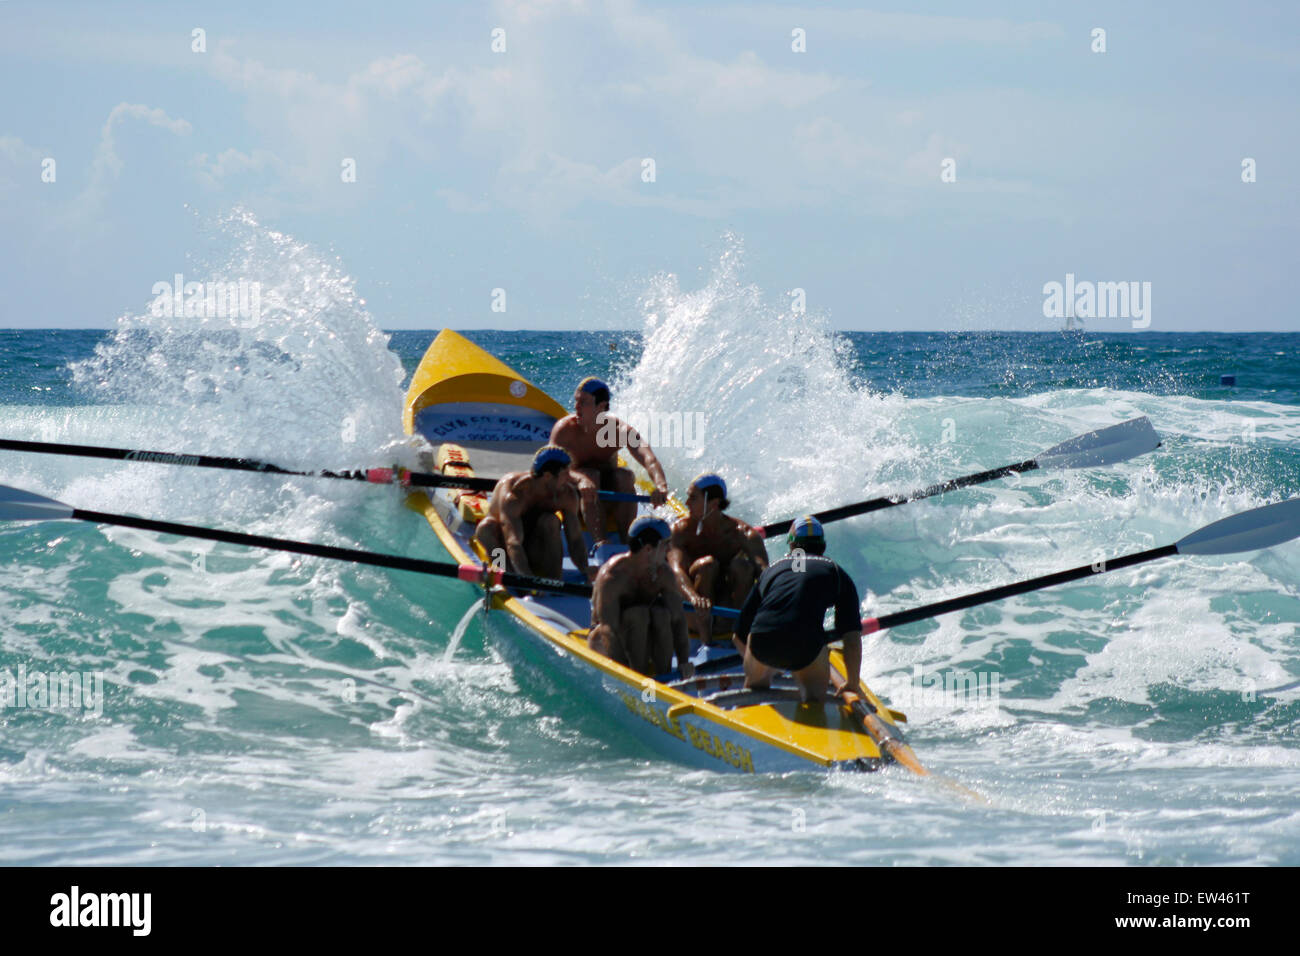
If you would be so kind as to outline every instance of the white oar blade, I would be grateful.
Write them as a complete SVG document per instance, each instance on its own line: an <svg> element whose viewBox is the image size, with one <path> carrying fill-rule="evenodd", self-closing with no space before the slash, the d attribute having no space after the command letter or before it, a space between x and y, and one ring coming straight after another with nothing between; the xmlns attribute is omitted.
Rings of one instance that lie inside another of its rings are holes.
<svg viewBox="0 0 1300 956"><path fill-rule="evenodd" d="M1175 544L1180 555L1216 555L1264 549L1300 536L1300 498L1293 498L1279 503L1258 508L1219 520L1185 537Z"/></svg>
<svg viewBox="0 0 1300 956"><path fill-rule="evenodd" d="M50 520L66 519L73 517L73 508L53 499L7 486L0 485L0 520L17 521Z"/></svg>
<svg viewBox="0 0 1300 956"><path fill-rule="evenodd" d="M1090 468L1111 465L1155 450L1160 444L1159 436L1146 416L1138 418L1074 437L1049 449L1035 459L1040 468Z"/></svg>

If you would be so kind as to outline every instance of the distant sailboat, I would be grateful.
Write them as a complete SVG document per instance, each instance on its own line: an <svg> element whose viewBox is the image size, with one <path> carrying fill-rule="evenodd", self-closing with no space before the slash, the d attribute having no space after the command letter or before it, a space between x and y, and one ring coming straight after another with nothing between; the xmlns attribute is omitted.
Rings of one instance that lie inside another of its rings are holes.
<svg viewBox="0 0 1300 956"><path fill-rule="evenodd" d="M1062 331L1083 331L1082 319L1077 319L1073 312L1073 303L1067 300L1065 322Z"/></svg>

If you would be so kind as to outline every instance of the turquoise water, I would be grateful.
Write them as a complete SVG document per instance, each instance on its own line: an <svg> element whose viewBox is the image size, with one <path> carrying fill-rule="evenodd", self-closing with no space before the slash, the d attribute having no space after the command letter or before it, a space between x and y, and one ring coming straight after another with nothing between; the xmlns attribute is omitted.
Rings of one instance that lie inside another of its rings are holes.
<svg viewBox="0 0 1300 956"><path fill-rule="evenodd" d="M460 583L69 521L0 527L0 671L98 673L105 689L101 708L8 707L0 713L0 863L718 862L979 863L1300 863L1300 653L1300 541L1247 555L1166 560L880 634L865 645L865 679L909 714L909 739L925 763L990 798L981 806L899 770L868 776L809 773L750 779L681 768L608 731L597 709L532 674L510 671ZM631 332L468 332L562 401L584 374L612 379L617 412L703 415L701 442L658 449L676 489L707 467L725 474L737 516L766 521L1025 459L1074 434L1146 413L1165 441L1158 452L1108 470L1033 474L830 526L831 552L858 580L866 613L879 614L1163 543L1234 512L1300 494L1300 334L831 334L819 320L772 306L731 259L695 290L660 276L626 318ZM343 468L408 459L399 421L404 384L434 332L387 333L334 264L292 239L245 225L228 269L277 289L280 301L252 329L224 320L123 316L109 332L0 331L3 437L259 457L293 468ZM443 557L427 527L391 489L312 480L0 452L0 481L89 508L419 556ZM961 670L995 679L995 699L926 693L926 682Z"/></svg>

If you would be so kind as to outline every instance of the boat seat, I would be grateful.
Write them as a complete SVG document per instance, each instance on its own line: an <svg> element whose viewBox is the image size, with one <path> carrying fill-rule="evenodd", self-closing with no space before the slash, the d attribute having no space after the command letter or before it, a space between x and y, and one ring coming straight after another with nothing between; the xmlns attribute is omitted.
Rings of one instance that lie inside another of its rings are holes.
<svg viewBox="0 0 1300 956"><path fill-rule="evenodd" d="M728 690L702 697L701 699L722 709L730 709L767 704L792 702L801 703L801 694L797 688L772 688L764 690Z"/></svg>
<svg viewBox="0 0 1300 956"><path fill-rule="evenodd" d="M698 675L688 679L675 680L667 686L703 697L707 692L731 691L743 689L744 677L743 672L737 671L733 673ZM776 675L771 682L776 689L797 689L798 685L791 675Z"/></svg>

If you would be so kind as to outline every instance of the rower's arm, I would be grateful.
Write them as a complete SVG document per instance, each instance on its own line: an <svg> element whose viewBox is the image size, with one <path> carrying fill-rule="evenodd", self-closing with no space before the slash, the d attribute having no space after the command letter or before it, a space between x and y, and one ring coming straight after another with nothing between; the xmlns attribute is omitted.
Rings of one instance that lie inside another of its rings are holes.
<svg viewBox="0 0 1300 956"><path fill-rule="evenodd" d="M512 567L520 574L532 576L532 572L523 543L522 506L512 494L503 504L501 512L506 551Z"/></svg>
<svg viewBox="0 0 1300 956"><path fill-rule="evenodd" d="M757 564L760 573L769 567L769 561L764 539L757 534L751 526L745 525L743 537L745 551Z"/></svg>
<svg viewBox="0 0 1300 956"><path fill-rule="evenodd" d="M741 609L734 633L735 638L743 644L747 644L750 630L761 603L761 595L757 581L750 591Z"/></svg>
<svg viewBox="0 0 1300 956"><path fill-rule="evenodd" d="M615 633L618 629L620 624L620 589L618 584L613 582L608 572L597 575L592 598L593 621Z"/></svg>
<svg viewBox="0 0 1300 956"><path fill-rule="evenodd" d="M860 675L862 660L862 644L860 631L848 631L841 635L843 643L843 654L846 671L846 688L860 694Z"/></svg>
<svg viewBox="0 0 1300 956"><path fill-rule="evenodd" d="M685 614L676 595L670 595L670 605L672 609L670 621L674 648L678 668L683 678L689 679L694 676L694 666L690 659L690 643L689 632Z"/></svg>
<svg viewBox="0 0 1300 956"><path fill-rule="evenodd" d="M839 579L839 591L835 605L835 631L841 634L846 672L846 688L860 693L860 673L862 657L861 632L861 616L857 590L852 580L842 569L836 566L837 575Z"/></svg>
<svg viewBox="0 0 1300 956"><path fill-rule="evenodd" d="M576 488L572 496L565 496L562 500L562 518L570 557L578 571L590 580L591 576L587 558L586 544L582 534L582 527L578 512Z"/></svg>
<svg viewBox="0 0 1300 956"><path fill-rule="evenodd" d="M679 543L680 533L674 529L671 536L667 559L676 584L685 600L693 603L701 600L701 596L696 592L690 579L688 570L685 563L684 552Z"/></svg>
<svg viewBox="0 0 1300 956"><path fill-rule="evenodd" d="M667 495L668 489L665 474L662 467L649 444L642 438L636 430L629 425L623 425L626 429L625 446L634 459L644 467L649 475L656 489L662 494Z"/></svg>

